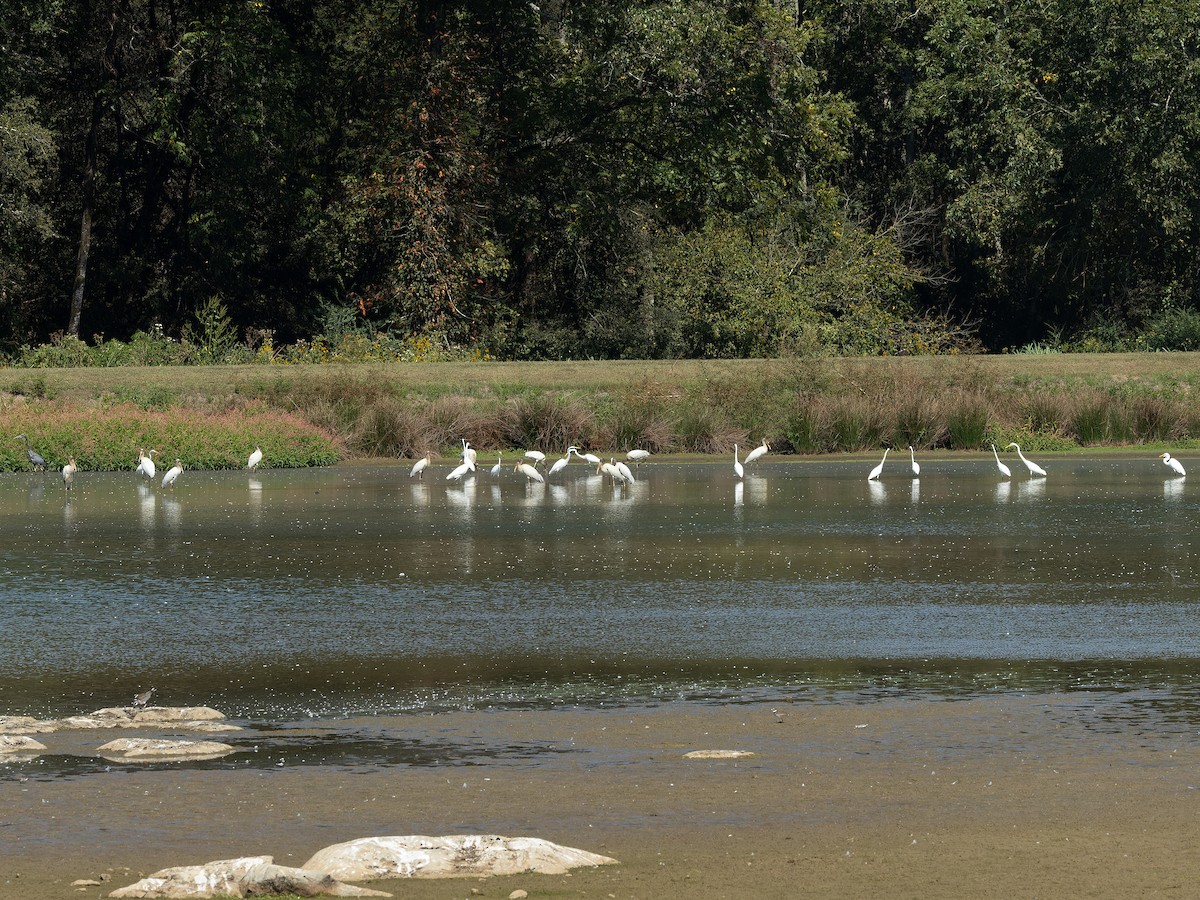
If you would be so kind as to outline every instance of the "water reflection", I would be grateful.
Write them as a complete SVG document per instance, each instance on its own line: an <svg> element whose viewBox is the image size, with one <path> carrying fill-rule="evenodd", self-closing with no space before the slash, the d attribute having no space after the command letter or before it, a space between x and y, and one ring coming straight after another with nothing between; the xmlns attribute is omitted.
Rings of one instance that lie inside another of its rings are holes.
<svg viewBox="0 0 1200 900"><path fill-rule="evenodd" d="M1165 500L1172 501L1179 501L1183 499L1185 479L1181 478L1164 479L1163 486L1163 495Z"/></svg>

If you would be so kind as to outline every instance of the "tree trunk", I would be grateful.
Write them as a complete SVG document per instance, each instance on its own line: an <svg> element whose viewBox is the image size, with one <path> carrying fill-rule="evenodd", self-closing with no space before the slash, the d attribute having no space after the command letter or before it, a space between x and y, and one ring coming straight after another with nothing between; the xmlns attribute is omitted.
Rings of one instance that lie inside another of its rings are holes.
<svg viewBox="0 0 1200 900"><path fill-rule="evenodd" d="M81 228L68 325L66 334L79 339L80 323L84 300L88 260L90 251L91 231L95 197L95 181L98 135L102 113L102 105L99 93L94 98L91 122L87 139L82 194Z"/></svg>

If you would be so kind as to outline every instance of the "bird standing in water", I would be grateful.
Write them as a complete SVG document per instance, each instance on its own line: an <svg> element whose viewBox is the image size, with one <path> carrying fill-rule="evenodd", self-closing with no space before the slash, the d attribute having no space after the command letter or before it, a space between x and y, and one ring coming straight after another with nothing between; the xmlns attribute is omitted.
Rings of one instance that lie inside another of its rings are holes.
<svg viewBox="0 0 1200 900"><path fill-rule="evenodd" d="M16 438L24 440L28 459L35 471L44 471L46 466L46 462L44 458L30 447L28 438L26 434L19 434Z"/></svg>
<svg viewBox="0 0 1200 900"><path fill-rule="evenodd" d="M73 456L69 456L67 464L62 468L62 477L65 485L65 489L69 491L72 487L77 467Z"/></svg>

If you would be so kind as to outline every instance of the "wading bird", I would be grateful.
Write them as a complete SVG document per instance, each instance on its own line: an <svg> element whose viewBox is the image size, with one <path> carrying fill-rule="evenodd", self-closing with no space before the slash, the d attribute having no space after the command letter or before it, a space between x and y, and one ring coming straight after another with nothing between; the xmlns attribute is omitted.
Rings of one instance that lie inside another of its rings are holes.
<svg viewBox="0 0 1200 900"><path fill-rule="evenodd" d="M619 462L614 459L610 459L610 461L626 482L632 483L636 481L633 471L623 462Z"/></svg>
<svg viewBox="0 0 1200 900"><path fill-rule="evenodd" d="M35 471L44 471L46 466L46 462L44 458L30 447L28 438L26 434L20 434L15 438L24 440L28 459Z"/></svg>
<svg viewBox="0 0 1200 900"><path fill-rule="evenodd" d="M183 471L181 460L177 458L173 467L166 472L162 480L162 487L166 488L175 482Z"/></svg>
<svg viewBox="0 0 1200 900"><path fill-rule="evenodd" d="M915 451L912 445L909 445L911 466L913 477L919 477L920 473L920 465L915 460Z"/></svg>
<svg viewBox="0 0 1200 900"><path fill-rule="evenodd" d="M1164 464L1171 468L1173 472L1180 476L1185 476L1186 472L1179 460L1171 456L1169 452L1164 452L1161 457Z"/></svg>
<svg viewBox="0 0 1200 900"><path fill-rule="evenodd" d="M1019 457L1028 470L1031 476L1040 476L1044 477L1048 474L1040 465L1025 458L1019 445L1011 441L1007 447L1015 448Z"/></svg>
<svg viewBox="0 0 1200 900"><path fill-rule="evenodd" d="M62 478L65 485L65 489L69 491L72 487L77 467L73 456L69 456L67 464L62 468Z"/></svg>
<svg viewBox="0 0 1200 900"><path fill-rule="evenodd" d="M874 468L870 472L868 476L869 481L875 480L879 478L883 470L887 455L891 448L885 448L884 456L880 463Z"/></svg>
<svg viewBox="0 0 1200 900"><path fill-rule="evenodd" d="M552 476L563 470L569 464L572 452L574 448L568 448L567 454L563 457L555 461L548 471L548 475Z"/></svg>
<svg viewBox="0 0 1200 900"><path fill-rule="evenodd" d="M650 455L650 451L643 449L632 449L627 454L627 460L635 463L635 467L640 468L640 463L646 460Z"/></svg>
<svg viewBox="0 0 1200 900"><path fill-rule="evenodd" d="M251 471L255 470L261 462L263 458L263 453L260 447L256 446L255 452L251 453L248 459L247 469Z"/></svg>
<svg viewBox="0 0 1200 900"><path fill-rule="evenodd" d="M613 480L614 484L619 483L624 484L627 480L625 476L615 464L615 459L611 457L609 462L602 462L598 467L597 472L602 476L607 475Z"/></svg>
<svg viewBox="0 0 1200 900"><path fill-rule="evenodd" d="M145 708L153 695L157 690L153 687L146 691L135 695L132 702L132 709L138 709Z"/></svg>
<svg viewBox="0 0 1200 900"><path fill-rule="evenodd" d="M534 481L544 483L544 476L532 465L523 461L518 461L513 470L524 475L530 483Z"/></svg>
<svg viewBox="0 0 1200 900"><path fill-rule="evenodd" d="M766 454L770 448L768 442L764 439L763 443L749 452L743 460L743 465L748 465L754 462Z"/></svg>
<svg viewBox="0 0 1200 900"><path fill-rule="evenodd" d="M502 453L498 453L498 461L490 470L490 475L494 476L498 476L500 474L502 467Z"/></svg>
<svg viewBox="0 0 1200 900"><path fill-rule="evenodd" d="M473 472L476 464L477 454L476 450L470 446L469 442L462 438L463 449L462 458L464 463L469 463Z"/></svg>
<svg viewBox="0 0 1200 900"><path fill-rule="evenodd" d="M157 450L151 449L148 454L142 455L140 457L137 471L141 474L150 479L154 478L156 474L156 466L153 460L153 456L157 453Z"/></svg>
<svg viewBox="0 0 1200 900"><path fill-rule="evenodd" d="M603 462L600 458L594 454L590 453L580 453L576 448L575 453L582 460L593 466L598 466Z"/></svg>
<svg viewBox="0 0 1200 900"><path fill-rule="evenodd" d="M410 478L415 476L419 478L423 478L424 472L428 467L432 465L433 460L433 456L432 452L427 452L424 456L419 459L413 466L410 471Z"/></svg>
<svg viewBox="0 0 1200 900"><path fill-rule="evenodd" d="M1006 477L1011 477L1011 470L1003 463L998 459L998 453L994 444L991 445L999 472Z"/></svg>
<svg viewBox="0 0 1200 900"><path fill-rule="evenodd" d="M475 467L473 463L465 461L453 469L446 477L446 481L455 481L460 479L469 473L474 471Z"/></svg>
<svg viewBox="0 0 1200 900"><path fill-rule="evenodd" d="M528 451L525 451L524 456L527 459L532 460L535 467L544 463L545 455L543 452L535 450Z"/></svg>
<svg viewBox="0 0 1200 900"><path fill-rule="evenodd" d="M744 478L744 467L738 457L738 446L736 443L734 446L734 466L733 466L736 477L740 478Z"/></svg>

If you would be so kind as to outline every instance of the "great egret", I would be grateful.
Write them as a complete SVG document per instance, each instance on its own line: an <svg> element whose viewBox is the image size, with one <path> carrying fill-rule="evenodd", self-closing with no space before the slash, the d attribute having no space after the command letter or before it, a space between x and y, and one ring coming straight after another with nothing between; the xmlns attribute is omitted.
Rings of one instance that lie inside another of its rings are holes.
<svg viewBox="0 0 1200 900"><path fill-rule="evenodd" d="M146 691L135 695L132 702L132 709L138 709L145 708L156 691L153 687Z"/></svg>
<svg viewBox="0 0 1200 900"><path fill-rule="evenodd" d="M174 483L183 471L181 460L177 458L173 467L167 471L162 480L162 487L166 488Z"/></svg>
<svg viewBox="0 0 1200 900"><path fill-rule="evenodd" d="M640 463L646 460L650 455L650 451L643 449L633 449L627 452L627 460L635 463L635 467L640 468Z"/></svg>
<svg viewBox="0 0 1200 900"><path fill-rule="evenodd" d="M256 446L255 451L250 454L247 465L247 469L251 471L255 470L261 462L263 458L263 453L260 447Z"/></svg>
<svg viewBox="0 0 1200 900"><path fill-rule="evenodd" d="M744 465L739 461L738 454L738 445L734 444L734 471L737 478L744 478Z"/></svg>
<svg viewBox="0 0 1200 900"><path fill-rule="evenodd" d="M432 465L433 460L433 456L432 452L427 452L424 456L419 459L413 466L410 471L410 478L415 476L423 479L424 472L428 467Z"/></svg>
<svg viewBox="0 0 1200 900"><path fill-rule="evenodd" d="M576 448L575 452L581 459L590 464L598 467L602 462L601 458L591 453L580 453Z"/></svg>
<svg viewBox="0 0 1200 900"><path fill-rule="evenodd" d="M469 463L472 470L474 470L477 457L477 453L464 438L462 440L463 447L462 458L464 463Z"/></svg>
<svg viewBox="0 0 1200 900"><path fill-rule="evenodd" d="M138 471L146 477L150 479L154 478L156 474L156 466L152 458L158 451L152 448L148 453L140 458L139 463Z"/></svg>
<svg viewBox="0 0 1200 900"><path fill-rule="evenodd" d="M446 477L446 481L455 481L461 479L468 473L474 471L475 467L473 463L465 461L453 469Z"/></svg>
<svg viewBox="0 0 1200 900"><path fill-rule="evenodd" d="M914 477L919 477L920 473L920 465L915 460L915 451L912 445L909 445L910 453L911 467L912 473Z"/></svg>
<svg viewBox="0 0 1200 900"><path fill-rule="evenodd" d="M491 476L497 476L500 474L502 466L502 453L498 453L498 461L489 471Z"/></svg>
<svg viewBox="0 0 1200 900"><path fill-rule="evenodd" d="M523 461L518 461L513 470L526 476L529 482L535 481L540 483L544 483L544 476L532 465Z"/></svg>
<svg viewBox="0 0 1200 900"><path fill-rule="evenodd" d="M1161 457L1162 461L1176 473L1181 476L1185 476L1186 472L1179 460L1171 456L1169 452L1164 452Z"/></svg>
<svg viewBox="0 0 1200 900"><path fill-rule="evenodd" d="M1006 477L1011 477L1011 470L999 460L997 451L995 445L991 443L997 466L1001 474Z"/></svg>
<svg viewBox="0 0 1200 900"><path fill-rule="evenodd" d="M77 470L76 464L73 456L69 456L67 464L62 468L62 476L66 490L71 490L75 474Z"/></svg>
<svg viewBox="0 0 1200 900"><path fill-rule="evenodd" d="M563 470L569 464L573 448L568 448L567 454L563 457L555 461L548 471L548 475L552 476Z"/></svg>
<svg viewBox="0 0 1200 900"><path fill-rule="evenodd" d="M26 434L19 434L16 438L24 440L28 459L35 471L44 471L46 464L45 459L39 454L30 448L29 441Z"/></svg>
<svg viewBox="0 0 1200 900"><path fill-rule="evenodd" d="M868 476L868 481L872 481L879 478L883 470L887 455L891 448L885 448L885 452L882 460L876 467L871 470Z"/></svg>
<svg viewBox="0 0 1200 900"><path fill-rule="evenodd" d="M1031 476L1040 476L1044 477L1048 474L1041 466L1025 458L1019 445L1011 441L1007 447L1015 448L1019 457L1028 470Z"/></svg>
<svg viewBox="0 0 1200 900"><path fill-rule="evenodd" d="M743 465L748 465L754 462L766 454L770 448L768 442L764 439L763 443L749 452L743 460Z"/></svg>
<svg viewBox="0 0 1200 900"><path fill-rule="evenodd" d="M524 457L532 461L535 467L544 463L545 455L543 452L535 450L531 450L526 452L525 450Z"/></svg>

